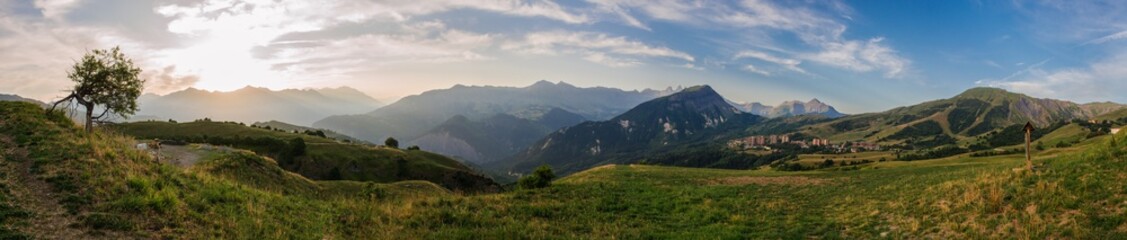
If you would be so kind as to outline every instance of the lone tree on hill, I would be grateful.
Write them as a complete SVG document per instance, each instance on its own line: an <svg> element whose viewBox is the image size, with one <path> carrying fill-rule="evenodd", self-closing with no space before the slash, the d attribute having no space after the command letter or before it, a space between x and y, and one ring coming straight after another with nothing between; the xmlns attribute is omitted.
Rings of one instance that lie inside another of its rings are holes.
<svg viewBox="0 0 1127 240"><path fill-rule="evenodd" d="M393 148L398 148L399 146L399 141L394 138L390 137L385 140L385 146L386 146Z"/></svg>
<svg viewBox="0 0 1127 240"><path fill-rule="evenodd" d="M76 83L67 96L52 105L51 110L63 103L75 102L86 110L85 115L85 128L87 132L92 131L92 122L101 120L105 117L115 115L125 117L135 113L138 108L136 100L141 94L145 80L138 78L142 70L134 66L132 60L121 54L119 46L108 50L96 49L85 55L82 60L76 63L68 74L68 78ZM102 107L103 112L94 117L95 107Z"/></svg>

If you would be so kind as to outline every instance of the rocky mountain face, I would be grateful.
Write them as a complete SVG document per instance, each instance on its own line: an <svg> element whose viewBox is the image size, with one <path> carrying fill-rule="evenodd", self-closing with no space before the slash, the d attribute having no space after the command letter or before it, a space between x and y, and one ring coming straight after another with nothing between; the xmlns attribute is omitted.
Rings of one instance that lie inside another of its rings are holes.
<svg viewBox="0 0 1127 240"><path fill-rule="evenodd" d="M768 106L757 102L747 103L730 103L742 111L762 116L773 118L794 116L808 114L817 114L832 118L845 116L829 105L822 102L817 99L813 99L805 103L798 100L786 101L776 106Z"/></svg>
<svg viewBox="0 0 1127 240"><path fill-rule="evenodd" d="M315 89L288 89L276 91L264 88L248 87L230 92L214 92L191 88L165 95L144 94L138 100L140 109L136 115L154 119L172 119L180 121L188 121L205 118L210 118L217 121L226 121L249 122L276 120L301 125L309 125L322 118L333 115L369 112L382 106L380 102L354 89L348 87Z"/></svg>
<svg viewBox="0 0 1127 240"><path fill-rule="evenodd" d="M719 135L761 121L762 117L742 112L728 103L708 85L689 88L675 94L648 101L616 117L605 121L587 122L574 126L561 129L538 141L517 155L495 166L502 168L507 167L515 172L526 172L542 164L551 165L555 171L566 174L606 163L629 163L644 159L646 153L659 152L663 149L677 148L693 142L707 142L717 140Z"/></svg>
<svg viewBox="0 0 1127 240"><path fill-rule="evenodd" d="M453 117L459 115L473 121L478 121L502 114L535 121L557 109L580 116L585 120L605 120L621 113L640 103L661 96L668 92L655 90L631 91L603 87L581 88L563 82L555 83L540 81L527 87L469 86L457 85L452 88L428 91L418 95L409 96L389 105L365 114L331 116L314 123L313 127L330 129L348 135L375 142L381 142L388 137L394 137L400 139L415 139L427 134ZM566 126L559 123L544 123L553 126ZM571 123L576 122L574 118L562 123Z"/></svg>

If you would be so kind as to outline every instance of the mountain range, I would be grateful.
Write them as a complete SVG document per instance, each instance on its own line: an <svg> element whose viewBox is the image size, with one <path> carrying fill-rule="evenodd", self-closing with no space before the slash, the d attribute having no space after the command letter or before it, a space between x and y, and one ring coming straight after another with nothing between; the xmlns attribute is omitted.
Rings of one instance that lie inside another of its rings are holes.
<svg viewBox="0 0 1127 240"><path fill-rule="evenodd" d="M491 117L474 121L460 115L456 115L437 127L429 131L424 135L411 141L410 145L416 145L424 149L478 164L498 160L512 155L557 129L577 124L586 120L581 116L558 108L554 108L536 119L526 119L499 113Z"/></svg>
<svg viewBox="0 0 1127 240"><path fill-rule="evenodd" d="M11 94L0 94L0 101L14 101L27 102L35 104L42 107L47 107L48 105L40 101L33 99L25 98L18 95Z"/></svg>
<svg viewBox="0 0 1127 240"><path fill-rule="evenodd" d="M728 102L742 111L771 118L785 117L809 114L817 114L832 118L840 117L846 115L839 112L833 107L815 98L805 103L797 100L786 101L776 106L770 106L764 105L758 102L744 103Z"/></svg>
<svg viewBox="0 0 1127 240"><path fill-rule="evenodd" d="M587 120L605 120L624 112L642 102L671 93L678 89L630 91L601 87L581 88L563 82L553 83L546 81L540 81L526 87L468 86L457 85L452 88L428 91L418 95L409 96L389 105L364 114L332 116L313 123L314 127L328 129L372 142L382 142L385 138L392 137L432 149L441 153L461 156L468 159L482 159L493 155L493 150L467 149L469 139L501 139L506 137L496 136L494 131L480 131L472 136L466 131L454 131L456 125L496 125L490 122L524 119L538 126L528 126L519 128L529 131L516 134L521 136L546 134L544 130L551 131ZM506 139L501 141L520 145L521 140ZM499 113L510 116L497 118Z"/></svg>
<svg viewBox="0 0 1127 240"><path fill-rule="evenodd" d="M369 112L380 107L381 103L355 89L347 87L311 89L295 89L273 90L248 86L231 92L214 92L192 88L163 95L145 94L138 99L139 111L131 120L150 119L172 119L180 121L188 121L205 118L210 118L217 121L256 122L274 120L306 126L322 118L335 115Z"/></svg>
<svg viewBox="0 0 1127 240"><path fill-rule="evenodd" d="M584 123L556 131L514 156L500 162L489 164L491 168L521 173L546 164L565 174L608 163L633 163L644 162L685 166L747 167L763 164L762 159L730 157L733 152L717 146L729 139L748 135L789 134L802 138L827 138L834 142L851 141L878 142L884 144L914 143L930 148L1010 128L1028 121L1040 127L1058 126L1065 121L1092 118L1125 108L1123 104L1107 103L1078 104L1060 100L1035 98L994 88L974 88L954 97L889 110L884 112L832 117L821 114L779 114L769 120L760 116L764 113L837 112L816 99L806 103L790 101L769 110L758 104L747 104L743 110L736 107L707 86L698 86L644 103L610 120ZM734 164L730 161L751 161L747 163ZM670 158L692 158L692 160L670 159ZM756 112L760 114L747 114L743 112Z"/></svg>
<svg viewBox="0 0 1127 240"><path fill-rule="evenodd" d="M648 155L685 147L694 143L706 143L718 140L727 133L761 121L763 117L743 112L731 105L708 85L687 88L677 93L645 102L622 114L606 121L586 122L556 131L504 162L492 164L495 168L508 168L515 172L525 172L544 164L552 166L555 171L565 174L583 170L595 166L608 163L630 163L642 161Z"/></svg>

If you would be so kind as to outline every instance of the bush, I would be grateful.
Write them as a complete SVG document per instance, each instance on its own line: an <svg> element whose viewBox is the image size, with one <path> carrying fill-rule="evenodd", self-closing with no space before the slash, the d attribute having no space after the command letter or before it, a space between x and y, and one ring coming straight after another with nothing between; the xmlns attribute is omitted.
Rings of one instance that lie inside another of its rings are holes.
<svg viewBox="0 0 1127 240"><path fill-rule="evenodd" d="M293 156L301 156L305 155L306 151L306 145L303 139L298 137L299 138L294 138L290 140L291 154Z"/></svg>
<svg viewBox="0 0 1127 240"><path fill-rule="evenodd" d="M518 184L519 188L524 189L532 189L543 188L547 187L551 185L551 181L556 177L549 166L543 165L536 169L530 174L519 179Z"/></svg>
<svg viewBox="0 0 1127 240"><path fill-rule="evenodd" d="M419 146L415 145L408 147L407 150L421 150Z"/></svg>
<svg viewBox="0 0 1127 240"><path fill-rule="evenodd" d="M399 146L399 141L394 138L390 137L385 140L385 146L386 146L393 148L398 148Z"/></svg>

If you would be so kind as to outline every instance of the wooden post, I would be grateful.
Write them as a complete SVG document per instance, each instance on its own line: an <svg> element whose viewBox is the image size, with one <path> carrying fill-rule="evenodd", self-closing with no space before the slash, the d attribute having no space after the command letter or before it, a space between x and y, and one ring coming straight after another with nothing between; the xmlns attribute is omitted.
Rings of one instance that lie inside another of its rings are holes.
<svg viewBox="0 0 1127 240"><path fill-rule="evenodd" d="M1027 122L1027 123L1024 127L1025 134L1026 152L1026 165L1027 170L1031 171L1033 170L1033 166L1031 160L1031 151L1030 147L1031 143L1031 133L1034 129L1033 125L1031 123Z"/></svg>

